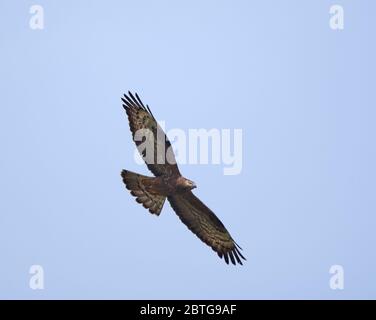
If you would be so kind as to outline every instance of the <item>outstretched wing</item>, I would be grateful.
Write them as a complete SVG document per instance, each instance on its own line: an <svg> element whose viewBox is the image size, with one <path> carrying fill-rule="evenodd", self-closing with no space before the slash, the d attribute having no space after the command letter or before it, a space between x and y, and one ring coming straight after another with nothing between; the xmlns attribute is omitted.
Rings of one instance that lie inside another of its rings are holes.
<svg viewBox="0 0 376 320"><path fill-rule="evenodd" d="M220 258L224 257L227 264L231 261L235 266L236 262L242 265L242 259L246 260L240 251L241 249L232 238L231 236L222 223L212 211L204 204L191 192L185 192L187 193L178 194L168 197L170 204L181 220L185 225L205 243L211 247L215 251L216 251Z"/></svg>
<svg viewBox="0 0 376 320"><path fill-rule="evenodd" d="M122 98L123 106L127 113L131 132L134 140L139 151L150 171L156 176L180 174L172 148L171 144L162 128L158 124L147 104L146 108L136 92L135 96L130 92L128 92L129 95L124 94L124 98Z"/></svg>

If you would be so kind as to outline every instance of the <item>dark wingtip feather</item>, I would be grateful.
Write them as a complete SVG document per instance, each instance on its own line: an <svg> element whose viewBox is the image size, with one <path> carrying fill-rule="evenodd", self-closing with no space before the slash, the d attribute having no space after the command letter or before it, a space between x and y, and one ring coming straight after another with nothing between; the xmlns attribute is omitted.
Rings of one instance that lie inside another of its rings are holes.
<svg viewBox="0 0 376 320"><path fill-rule="evenodd" d="M237 261L240 265L244 265L243 264L236 251L235 249L233 252L233 253Z"/></svg>
<svg viewBox="0 0 376 320"><path fill-rule="evenodd" d="M235 259L232 251L230 251L229 254L230 259L233 265L236 265Z"/></svg>
<svg viewBox="0 0 376 320"><path fill-rule="evenodd" d="M236 247L235 248L235 252L236 250L237 254L241 255L239 256L244 260L248 260L241 254L240 250Z"/></svg>
<svg viewBox="0 0 376 320"><path fill-rule="evenodd" d="M153 118L154 119L156 118L154 116L148 105L146 105L146 107L148 111Z"/></svg>
<svg viewBox="0 0 376 320"><path fill-rule="evenodd" d="M235 245L241 250L243 250L238 244L238 242L237 244L234 240Z"/></svg>
<svg viewBox="0 0 376 320"><path fill-rule="evenodd" d="M143 108L144 107L145 109L145 107L142 101L136 92L135 95L137 99L140 104L140 106L141 104Z"/></svg>
<svg viewBox="0 0 376 320"><path fill-rule="evenodd" d="M140 104L133 94L129 91L129 94L134 104L141 109L144 109L142 110L146 111L145 106L144 108L143 104Z"/></svg>
<svg viewBox="0 0 376 320"><path fill-rule="evenodd" d="M121 99L123 103L123 105L122 105L126 112L127 111L130 109L130 108L125 99L123 98L121 98Z"/></svg>

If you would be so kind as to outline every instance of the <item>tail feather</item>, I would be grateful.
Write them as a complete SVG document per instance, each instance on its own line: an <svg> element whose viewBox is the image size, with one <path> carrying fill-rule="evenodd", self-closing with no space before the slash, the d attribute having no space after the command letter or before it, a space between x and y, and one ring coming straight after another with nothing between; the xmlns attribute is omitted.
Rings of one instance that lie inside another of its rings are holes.
<svg viewBox="0 0 376 320"><path fill-rule="evenodd" d="M131 191L131 194L135 197L137 202L141 204L147 209L149 209L149 212L158 216L160 215L162 209L166 199L166 197L155 192L153 190L150 186L152 186L155 178L151 177L144 176L127 170L122 170L121 174L123 181L127 189Z"/></svg>

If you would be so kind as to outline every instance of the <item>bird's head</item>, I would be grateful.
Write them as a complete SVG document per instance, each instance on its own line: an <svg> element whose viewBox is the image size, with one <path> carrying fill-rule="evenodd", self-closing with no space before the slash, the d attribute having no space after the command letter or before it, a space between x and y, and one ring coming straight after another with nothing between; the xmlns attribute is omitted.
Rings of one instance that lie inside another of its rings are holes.
<svg viewBox="0 0 376 320"><path fill-rule="evenodd" d="M179 189L180 189L184 191L188 191L197 188L197 185L192 181L188 179L182 177L178 179L178 185Z"/></svg>

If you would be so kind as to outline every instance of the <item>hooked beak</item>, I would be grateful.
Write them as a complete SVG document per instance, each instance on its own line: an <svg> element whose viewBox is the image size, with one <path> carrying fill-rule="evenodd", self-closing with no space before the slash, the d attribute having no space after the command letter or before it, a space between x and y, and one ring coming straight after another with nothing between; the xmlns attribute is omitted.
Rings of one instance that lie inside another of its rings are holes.
<svg viewBox="0 0 376 320"><path fill-rule="evenodd" d="M195 184L193 181L192 185L192 189L193 189L197 188L196 182Z"/></svg>

